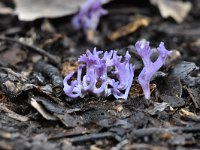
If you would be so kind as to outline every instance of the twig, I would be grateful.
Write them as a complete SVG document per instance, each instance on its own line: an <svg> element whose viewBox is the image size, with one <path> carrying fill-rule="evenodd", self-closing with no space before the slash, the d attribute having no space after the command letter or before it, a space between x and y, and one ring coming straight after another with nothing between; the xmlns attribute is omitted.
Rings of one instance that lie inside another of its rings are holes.
<svg viewBox="0 0 200 150"><path fill-rule="evenodd" d="M137 138L140 138L146 136L150 136L155 134L159 134L173 132L178 132L193 133L200 133L200 127L176 127L172 128L153 128L137 129L132 131L132 135Z"/></svg>
<svg viewBox="0 0 200 150"><path fill-rule="evenodd" d="M113 138L115 139L115 135L113 133L109 132L104 132L106 133L94 133L82 135L70 138L69 139L70 142L75 143L88 141L92 141L100 139Z"/></svg>
<svg viewBox="0 0 200 150"><path fill-rule="evenodd" d="M50 61L58 66L59 66L60 62L61 61L59 57L52 55L46 51L42 49L32 45L29 45L25 43L12 38L6 37L0 37L0 39L1 41L14 42L19 44L23 46L28 48L29 49L34 51L44 56L48 57Z"/></svg>

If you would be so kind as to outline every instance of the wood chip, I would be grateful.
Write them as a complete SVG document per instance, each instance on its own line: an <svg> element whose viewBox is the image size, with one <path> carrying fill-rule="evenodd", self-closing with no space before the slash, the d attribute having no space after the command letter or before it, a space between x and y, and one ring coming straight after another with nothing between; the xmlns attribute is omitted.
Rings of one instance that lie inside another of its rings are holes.
<svg viewBox="0 0 200 150"><path fill-rule="evenodd" d="M135 20L127 25L121 27L117 30L112 33L109 37L109 39L113 41L118 39L129 34L134 32L139 28L143 26L144 27L148 26L150 22L151 21L147 18L139 18Z"/></svg>

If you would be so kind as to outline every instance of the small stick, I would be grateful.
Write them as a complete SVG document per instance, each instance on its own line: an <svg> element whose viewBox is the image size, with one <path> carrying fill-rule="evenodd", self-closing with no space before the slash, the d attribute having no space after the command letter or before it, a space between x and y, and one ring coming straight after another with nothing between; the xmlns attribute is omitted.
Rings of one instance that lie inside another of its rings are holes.
<svg viewBox="0 0 200 150"><path fill-rule="evenodd" d="M0 36L0 40L2 41L13 42L17 43L23 46L28 48L29 49L34 51L44 56L48 57L51 62L59 66L61 60L60 59L60 58L53 55L52 55L46 51L42 49L32 45L29 45L25 43L12 38L6 37L4 37Z"/></svg>
<svg viewBox="0 0 200 150"><path fill-rule="evenodd" d="M104 132L106 133L94 133L82 135L70 138L69 139L70 142L75 143L90 141L92 140L92 141L100 139L113 138L115 138L113 133L109 132Z"/></svg>
<svg viewBox="0 0 200 150"><path fill-rule="evenodd" d="M132 131L132 135L136 137L136 138L140 138L146 136L150 136L155 134L159 134L173 132L177 132L192 133L200 133L200 128L198 127L174 127L172 128L148 128L140 129L136 129Z"/></svg>

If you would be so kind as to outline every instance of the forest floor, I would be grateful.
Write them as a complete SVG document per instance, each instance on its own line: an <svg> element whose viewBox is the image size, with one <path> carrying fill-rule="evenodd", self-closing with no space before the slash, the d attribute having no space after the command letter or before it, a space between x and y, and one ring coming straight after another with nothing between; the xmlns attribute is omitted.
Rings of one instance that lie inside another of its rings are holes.
<svg viewBox="0 0 200 150"><path fill-rule="evenodd" d="M176 19L162 17L158 8L148 0L135 1L127 0L123 2L116 0L106 3L103 7L108 10L108 14L102 17L96 32L86 32L74 30L70 21L73 15L67 15L63 17L55 17L48 19L43 17L29 21L23 21L18 18L18 14L11 13L5 13L1 7L5 6L12 10L16 7L13 1L2 0L0 3L0 48L0 149L10 150L14 149L19 150L31 149L52 150L59 149L82 150L86 149L95 150L118 150L122 149L127 150L132 149L137 150L200 149L200 72L197 67L200 66L200 4L198 0L190 1L192 8L183 21L177 23ZM68 73L77 69L79 56L85 53L87 49L93 50L95 46L99 50L117 50L119 54L125 55L127 49L132 57L132 63L136 64L135 77L127 100L116 100L113 96L105 97L98 97L87 95L83 98L79 98L74 100L66 96L63 91L62 80ZM145 99L142 91L137 81L137 77L142 67L142 63L135 52L134 44L141 39L149 40L152 47L157 47L162 40L165 44L166 48L173 51L173 55L168 59L165 65L151 81L151 100Z"/></svg>

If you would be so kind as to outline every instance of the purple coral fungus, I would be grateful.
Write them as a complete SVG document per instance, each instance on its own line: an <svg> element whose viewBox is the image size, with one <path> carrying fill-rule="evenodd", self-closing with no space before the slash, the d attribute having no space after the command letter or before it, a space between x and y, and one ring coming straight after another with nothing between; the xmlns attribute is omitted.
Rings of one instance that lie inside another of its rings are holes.
<svg viewBox="0 0 200 150"><path fill-rule="evenodd" d="M71 79L74 74L74 72L73 72L66 76L63 82L64 86L64 91L67 96L74 98L81 96L79 97L84 97L87 93L91 93L96 95L99 96L108 96L112 94L117 99L121 98L123 99L127 99L130 90L134 75L134 67L130 62L131 57L129 53L127 52L126 51L125 59L122 63L121 61L122 57L117 55L117 51L113 51L113 50L109 52L97 51L95 47L93 53L88 50L85 54L81 55L78 61L82 63L79 67L77 73L77 79L72 81L71 80ZM82 74L82 70L85 66L86 70L86 71L85 75ZM116 77L112 78L108 77L109 73L114 75ZM108 71L108 67L113 67L114 71ZM71 81L70 85L67 83ZM101 58L100 55L104 55Z"/></svg>
<svg viewBox="0 0 200 150"><path fill-rule="evenodd" d="M87 2L82 5L78 13L72 19L72 24L74 28L78 30L79 29L83 29L85 30L90 29L95 30L97 27L101 16L107 14L107 12L106 10L102 8L102 0L87 0Z"/></svg>
<svg viewBox="0 0 200 150"><path fill-rule="evenodd" d="M152 62L150 58L153 51L150 49L149 42L143 41L138 41L137 43L136 41L135 47L138 53L141 57L144 64L144 67L138 77L138 80L140 84L142 87L145 97L145 98L150 99L150 81L152 77L162 66L165 62L167 57L171 54L171 51L166 50L166 49L163 42L160 43L158 48L157 48L159 52L159 55L156 61L154 62Z"/></svg>
<svg viewBox="0 0 200 150"><path fill-rule="evenodd" d="M95 47L92 54L92 51L87 50L86 54L84 54L77 60L82 64L78 67L76 80L71 80L75 72L68 74L63 81L64 86L63 91L64 89L65 94L72 98L83 97L87 94L90 93L94 94L98 96L102 96L107 97L105 96L113 95L117 99L127 99L133 81L135 66L130 63L131 56L128 51L127 51L123 61L122 60L123 57L117 55L117 51L113 50L109 52L97 51ZM152 62L150 58L153 52L149 46L149 42L145 41L138 41L135 45L136 49L138 53L142 59L144 66L138 77L138 80L143 90L146 99L150 99L150 81L153 75L162 67L165 62L167 57L172 53L166 49L163 42L160 43L158 48L159 55L156 61ZM85 75L83 75L83 69L85 69ZM111 74L112 78L107 75Z"/></svg>

